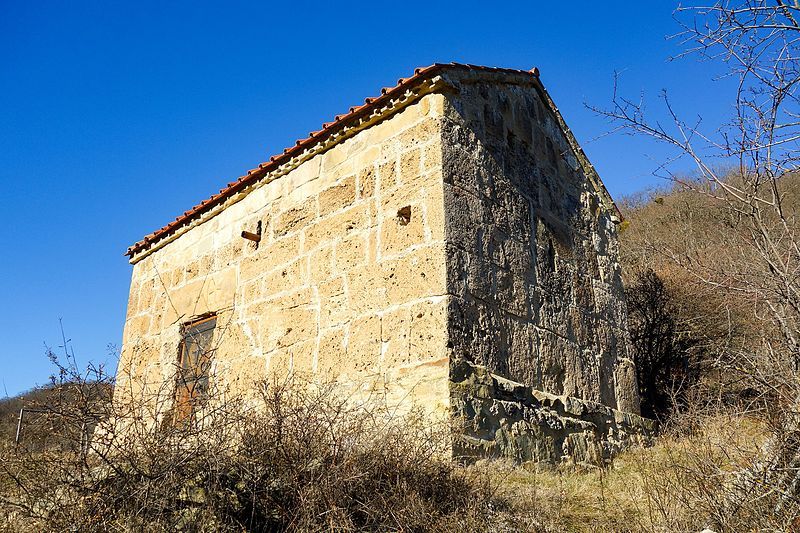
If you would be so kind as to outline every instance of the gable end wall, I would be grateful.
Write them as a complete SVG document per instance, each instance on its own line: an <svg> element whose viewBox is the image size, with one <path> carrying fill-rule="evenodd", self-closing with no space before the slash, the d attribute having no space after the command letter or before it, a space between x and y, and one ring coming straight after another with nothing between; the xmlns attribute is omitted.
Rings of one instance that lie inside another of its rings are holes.
<svg viewBox="0 0 800 533"><path fill-rule="evenodd" d="M598 191L587 178L537 83L509 84L470 79L460 81L457 92L448 97L443 128L443 164L447 251L448 293L452 294L448 324L454 360L464 359L505 378L551 394L575 397L633 413L640 412L633 363L629 358L625 302L618 261L616 226Z"/></svg>

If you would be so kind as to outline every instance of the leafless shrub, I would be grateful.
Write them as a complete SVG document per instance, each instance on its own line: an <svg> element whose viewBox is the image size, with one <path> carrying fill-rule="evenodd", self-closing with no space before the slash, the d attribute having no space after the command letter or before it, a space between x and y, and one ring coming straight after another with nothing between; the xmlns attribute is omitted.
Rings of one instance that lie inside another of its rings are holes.
<svg viewBox="0 0 800 533"><path fill-rule="evenodd" d="M262 383L252 395L211 403L193 421L176 423L174 418L145 416L142 409L103 396L102 401L77 402L72 394L49 396L46 407L60 423L17 446L6 445L0 465L0 508L16 529L55 531L193 531L442 530L486 530L490 514L501 506L485 476L475 469L463 469L449 460L447 428L431 427L421 415L397 416L378 405L359 404L337 394L335 388L299 381ZM104 415L88 445L80 439L85 418ZM64 380L74 385L76 376L68 375ZM154 396L165 398L162 390Z"/></svg>

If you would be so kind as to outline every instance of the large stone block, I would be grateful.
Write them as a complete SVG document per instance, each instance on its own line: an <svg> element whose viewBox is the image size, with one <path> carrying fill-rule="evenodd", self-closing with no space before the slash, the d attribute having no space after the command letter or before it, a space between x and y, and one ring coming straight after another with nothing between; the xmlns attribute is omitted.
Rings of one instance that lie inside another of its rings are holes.
<svg viewBox="0 0 800 533"><path fill-rule="evenodd" d="M625 358L618 358L614 373L614 381L615 385L617 409L629 413L640 414L640 401L638 393L638 386L635 365L632 360Z"/></svg>
<svg viewBox="0 0 800 533"><path fill-rule="evenodd" d="M237 280L237 274L235 268L228 268L223 270L215 272L207 277L203 286L204 290L207 295L207 305L208 309L215 310L225 309L234 305L238 285Z"/></svg>
<svg viewBox="0 0 800 533"><path fill-rule="evenodd" d="M310 253L308 257L309 263L309 278L314 283L318 283L329 279L334 276L338 272L335 266L334 259L334 245L330 244L317 249Z"/></svg>
<svg viewBox="0 0 800 533"><path fill-rule="evenodd" d="M316 374L323 383L331 382L337 378L340 370L347 357L347 328L343 326L321 330L317 359Z"/></svg>
<svg viewBox="0 0 800 533"><path fill-rule="evenodd" d="M411 360L410 355L410 332L412 321L412 312L410 306L402 306L386 312L381 316L382 364L382 368L387 370L409 364Z"/></svg>
<svg viewBox="0 0 800 533"><path fill-rule="evenodd" d="M342 362L341 371L347 374L352 379L354 374L375 372L379 370L379 364L382 346L380 324L380 316L368 315L352 320L349 325L349 333L346 354L346 360Z"/></svg>
<svg viewBox="0 0 800 533"><path fill-rule="evenodd" d="M343 209L351 205L356 200L356 183L355 176L350 176L335 185L319 193L319 213L320 217L324 217L330 214Z"/></svg>
<svg viewBox="0 0 800 533"><path fill-rule="evenodd" d="M357 176L357 199L363 199L370 198L375 194L378 174L375 164L370 164L370 165L360 170Z"/></svg>
<svg viewBox="0 0 800 533"><path fill-rule="evenodd" d="M300 258L284 266L274 270L265 276L263 287L265 296L270 296L297 289L307 284L308 278L308 263L304 258Z"/></svg>
<svg viewBox="0 0 800 533"><path fill-rule="evenodd" d="M144 313L130 318L126 321L124 329L124 337L127 339L140 339L149 334L151 321L151 315L148 313Z"/></svg>
<svg viewBox="0 0 800 533"><path fill-rule="evenodd" d="M369 226L371 212L369 204L361 203L305 227L304 234L304 246L306 250L312 250L322 245L345 238Z"/></svg>
<svg viewBox="0 0 800 533"><path fill-rule="evenodd" d="M421 174L421 158L422 154L421 149L416 148L405 152L400 155L400 170L399 174L401 183L413 183L416 178Z"/></svg>
<svg viewBox="0 0 800 533"><path fill-rule="evenodd" d="M388 288L384 282L383 275L381 268L377 265L371 265L366 269L349 272L347 275L347 285L349 289L351 311L356 315L371 313L376 314L389 306Z"/></svg>
<svg viewBox="0 0 800 533"><path fill-rule="evenodd" d="M401 152L406 152L412 149L420 146L426 143L439 133L440 129L439 122L432 120L422 120L416 122L414 125L403 131L396 137L399 144L399 148Z"/></svg>
<svg viewBox="0 0 800 533"><path fill-rule="evenodd" d="M422 160L423 170L427 172L439 169L442 165L442 147L439 141L435 140L422 148L422 152L423 156Z"/></svg>
<svg viewBox="0 0 800 533"><path fill-rule="evenodd" d="M255 255L263 261L267 262L272 267L279 266L290 262L296 259L301 253L300 237L296 234L292 236L276 239L268 243L262 244Z"/></svg>
<svg viewBox="0 0 800 533"><path fill-rule="evenodd" d="M316 320L317 310L311 307L294 307L290 308L284 308L279 311L282 316L283 333L278 337L278 347L287 347L301 341L307 341L315 339L317 335L317 322Z"/></svg>
<svg viewBox="0 0 800 533"><path fill-rule="evenodd" d="M446 331L447 319L447 302L445 298L432 301L423 301L412 305L410 309L409 350L409 355L412 361L427 361L439 358L445 352L448 339Z"/></svg>
<svg viewBox="0 0 800 533"><path fill-rule="evenodd" d="M395 256L414 246L418 246L425 243L425 229L423 215L419 205L415 203L399 207L393 218L386 217L380 222L379 239L379 248L378 252L381 258Z"/></svg>
<svg viewBox="0 0 800 533"><path fill-rule="evenodd" d="M368 258L367 239L369 234L363 233L357 233L349 236L336 244L335 261L336 268L338 272L346 272L364 266Z"/></svg>
<svg viewBox="0 0 800 533"><path fill-rule="evenodd" d="M444 294L446 283L445 259L443 247L437 246L430 246L416 249L409 254L393 259L383 261L379 263L382 279L379 285L385 288L390 303L400 303L426 296L438 296Z"/></svg>
<svg viewBox="0 0 800 533"><path fill-rule="evenodd" d="M276 238L301 229L317 218L317 201L316 197L306 199L299 205L290 208L278 215L273 222L273 231Z"/></svg>
<svg viewBox="0 0 800 533"><path fill-rule="evenodd" d="M381 191L393 188L398 185L398 181L397 160L393 157L387 161L380 164L378 168L378 178Z"/></svg>
<svg viewBox="0 0 800 533"><path fill-rule="evenodd" d="M345 322L349 318L350 314L349 304L345 286L345 280L344 276L338 276L330 280L320 283L318 287L319 300L320 304L320 315L319 319L321 328L325 328Z"/></svg>

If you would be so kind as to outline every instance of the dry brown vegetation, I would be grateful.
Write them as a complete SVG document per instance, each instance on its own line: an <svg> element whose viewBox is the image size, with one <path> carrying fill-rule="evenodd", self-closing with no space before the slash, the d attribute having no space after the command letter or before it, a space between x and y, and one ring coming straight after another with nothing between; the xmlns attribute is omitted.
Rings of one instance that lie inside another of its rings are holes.
<svg viewBox="0 0 800 533"><path fill-rule="evenodd" d="M235 399L207 414L202 426L149 425L138 419L133 430L137 446L128 448L129 438L101 432L89 450L70 445L64 429L32 433L20 448L4 442L0 472L0 516L13 531L376 531L532 531L696 531L723 518L729 531L766 529L783 530L789 518L769 513L752 506L731 511L724 496L736 488L737 477L757 456L765 440L764 422L733 407L687 408L672 417L653 448L626 451L606 468L571 465L553 467L487 462L465 467L452 463L446 455L447 431L426 426L421 419L353 406L327 388L267 385L246 405ZM60 394L48 396L53 421L68 412L75 421L84 416L84 409L73 401L59 405ZM695 397L685 405L699 405Z"/></svg>
<svg viewBox="0 0 800 533"><path fill-rule="evenodd" d="M671 151L658 170L674 187L665 195L652 195L632 207L625 239L627 270L637 276L645 268L663 282L666 308L679 337L698 340L702 347L697 384L700 403L730 407L758 418L766 438L750 462L734 473L719 476L718 490L707 490L700 510L717 530L799 530L800 526L800 252L798 189L800 78L800 2L779 0L734 0L678 6L674 15L681 27L676 37L684 49L678 55L709 62L725 70L725 79L732 80L726 100L733 106L729 120L709 129L702 121L679 116L666 93L661 94L663 116L654 118L644 99L630 99L616 91L609 108L596 110L623 131L657 142ZM696 176L687 179L675 173L675 161L691 162ZM691 467L692 474L714 473L714 461ZM686 347L674 344L673 356L686 356ZM641 347L634 347L637 358L645 355ZM688 391L678 389L677 400Z"/></svg>
<svg viewBox="0 0 800 533"><path fill-rule="evenodd" d="M652 287L639 281L644 277L656 278L660 284L656 308L669 318L671 329L665 352L670 363L679 363L678 379L660 382L660 395L671 400L661 414L668 429L655 449L672 444L674 437L704 435L703 440L688 439L689 463L668 455L674 464L665 464L646 493L647 501L668 502L662 522L679 531L706 524L716 530L787 531L800 527L800 501L792 480L796 478L796 397L800 390L792 346L781 326L782 316L791 319L790 292L783 296L781 286L792 292L792 284L765 261L750 218L741 212L741 206L718 194L720 188L705 181L682 180L668 188L622 202L626 218L621 234L623 267L631 302L654 297ZM783 220L769 212L760 217L765 226L792 227L800 207L800 178L788 173L772 184L781 201ZM648 368L639 361L652 344L637 345L636 332L643 320L642 313L629 307L635 354L641 370ZM743 187L744 180L732 170L724 177L726 186ZM792 249L794 237L787 235L781 246ZM729 426L718 423L730 419L746 422ZM783 232L774 230L765 233L777 237ZM641 388L644 401L651 392ZM659 473L657 460L650 473Z"/></svg>
<svg viewBox="0 0 800 533"><path fill-rule="evenodd" d="M6 446L0 470L0 513L15 530L44 531L333 531L407 530L424 531L486 530L489 516L504 505L493 493L488 477L476 470L463 469L452 463L445 452L447 431L429 427L414 415L398 417L376 407L355 406L326 388L297 382L264 384L256 397L232 399L207 410L192 424L155 423L112 404L90 407L93 413L100 407L114 424L99 427L89 445L63 446L65 432L41 432L16 447ZM53 419L80 419L87 413L74 403L48 403Z"/></svg>

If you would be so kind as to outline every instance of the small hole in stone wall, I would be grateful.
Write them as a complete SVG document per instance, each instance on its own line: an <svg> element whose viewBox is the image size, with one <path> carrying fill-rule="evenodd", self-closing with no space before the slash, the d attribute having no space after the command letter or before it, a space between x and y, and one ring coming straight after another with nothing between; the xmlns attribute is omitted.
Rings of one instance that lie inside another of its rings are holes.
<svg viewBox="0 0 800 533"><path fill-rule="evenodd" d="M409 224L411 217L411 206L406 206L399 209L397 213L397 219L399 224L403 226Z"/></svg>
<svg viewBox="0 0 800 533"><path fill-rule="evenodd" d="M555 271L556 265L556 249L554 243L552 239L547 239L548 246L546 252L547 264L548 268L551 272Z"/></svg>

